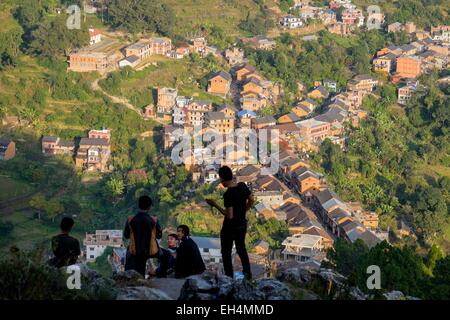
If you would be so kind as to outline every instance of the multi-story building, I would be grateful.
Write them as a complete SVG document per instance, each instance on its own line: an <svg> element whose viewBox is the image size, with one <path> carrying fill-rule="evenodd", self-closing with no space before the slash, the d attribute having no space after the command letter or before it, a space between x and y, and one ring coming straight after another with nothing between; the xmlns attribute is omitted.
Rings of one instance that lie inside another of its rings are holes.
<svg viewBox="0 0 450 320"><path fill-rule="evenodd" d="M90 44L91 45L93 45L100 42L102 38L102 35L100 31L96 29L92 28L89 28Z"/></svg>
<svg viewBox="0 0 450 320"><path fill-rule="evenodd" d="M103 139L110 143L111 140L111 130L107 129L97 130L94 129L89 131L88 136L91 139Z"/></svg>
<svg viewBox="0 0 450 320"><path fill-rule="evenodd" d="M228 62L230 65L234 65L243 63L245 59L244 58L244 52L242 49L235 47L227 49L226 49L224 54L225 58Z"/></svg>
<svg viewBox="0 0 450 320"><path fill-rule="evenodd" d="M369 75L358 75L349 81L347 85L349 90L352 91L360 91L368 93L372 92L377 86L378 84L378 80Z"/></svg>
<svg viewBox="0 0 450 320"><path fill-rule="evenodd" d="M68 141L62 140L58 137L50 136L44 136L42 139L42 153L45 155L50 155L69 154L73 154L75 146L74 142L72 141Z"/></svg>
<svg viewBox="0 0 450 320"><path fill-rule="evenodd" d="M212 74L208 80L208 86L207 90L209 93L218 94L225 96L227 95L230 89L231 83L231 75L228 73L224 71L219 71L219 72Z"/></svg>
<svg viewBox="0 0 450 320"><path fill-rule="evenodd" d="M92 138L82 138L80 141L79 148L76 155L75 159L75 163L77 167L82 168L89 171L106 171L110 168L108 166L111 154L111 143L109 139L103 138Z"/></svg>
<svg viewBox="0 0 450 320"><path fill-rule="evenodd" d="M294 15L289 15L282 17L282 18L280 22L281 26L285 28L292 29L299 28L303 26L303 21L301 18L293 16Z"/></svg>
<svg viewBox="0 0 450 320"><path fill-rule="evenodd" d="M162 87L164 88L158 88L157 91L157 112L160 113L171 113L173 109L176 104L176 100L178 93L177 89L172 88L168 88Z"/></svg>
<svg viewBox="0 0 450 320"><path fill-rule="evenodd" d="M397 58L396 65L396 72L399 77L404 78L417 78L421 73L421 61L419 58L412 56L401 56Z"/></svg>
<svg viewBox="0 0 450 320"><path fill-rule="evenodd" d="M416 86L412 85L407 85L398 89L398 103L402 105L405 105L409 102L413 95L416 90Z"/></svg>
<svg viewBox="0 0 450 320"><path fill-rule="evenodd" d="M106 72L108 68L112 65L112 62L109 55L105 53L99 52L92 52L80 50L80 51L69 54L69 70L76 72L90 72L97 71L101 73Z"/></svg>
<svg viewBox="0 0 450 320"><path fill-rule="evenodd" d="M374 72L375 71L382 71L388 74L394 70L396 60L396 56L392 53L389 53L385 55L380 57L376 57L373 61L372 63Z"/></svg>
<svg viewBox="0 0 450 320"><path fill-rule="evenodd" d="M187 126L191 126L193 127L198 126L202 126L205 121L205 117L207 112L212 111L212 102L205 100L193 100L187 104L187 107L185 121Z"/></svg>
<svg viewBox="0 0 450 320"><path fill-rule="evenodd" d="M315 119L302 120L304 121L297 122L297 126L299 127L301 136L311 141L323 141L326 137L330 136L330 123L315 120Z"/></svg>
<svg viewBox="0 0 450 320"><path fill-rule="evenodd" d="M230 117L228 116L223 112L217 111L215 112L211 111L206 114L206 118L207 126L215 130L220 133L224 134L228 134L234 130L234 124L235 120L234 117Z"/></svg>
<svg viewBox="0 0 450 320"><path fill-rule="evenodd" d="M300 262L307 261L314 259L318 259L318 257L323 256L324 247L323 242L323 237L317 235L301 234L295 234L283 240L282 244L284 247L282 254L285 260L292 260Z"/></svg>
<svg viewBox="0 0 450 320"><path fill-rule="evenodd" d="M93 234L86 233L83 243L86 248L86 261L90 262L94 261L103 254L106 248L109 247L119 248L123 246L123 242L122 237L123 237L122 230L95 230L97 231Z"/></svg>

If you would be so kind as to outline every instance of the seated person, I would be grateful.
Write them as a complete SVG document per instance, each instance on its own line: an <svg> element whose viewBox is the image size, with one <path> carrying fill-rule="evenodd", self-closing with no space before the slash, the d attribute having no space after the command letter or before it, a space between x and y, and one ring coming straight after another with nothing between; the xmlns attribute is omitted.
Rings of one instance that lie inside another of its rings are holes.
<svg viewBox="0 0 450 320"><path fill-rule="evenodd" d="M60 227L62 232L58 235L53 237L51 241L52 246L52 250L55 257L49 260L49 264L54 267L59 268L75 264L79 255L81 254L79 241L69 235L70 231L71 231L74 224L74 220L69 217L64 217L61 222Z"/></svg>
<svg viewBox="0 0 450 320"><path fill-rule="evenodd" d="M168 245L167 249L165 248L161 248L159 259L159 266L156 270L156 277L165 277L169 274L173 273L175 265L176 257L176 253L178 245L178 238L177 234L168 234L168 239L167 241Z"/></svg>
<svg viewBox="0 0 450 320"><path fill-rule="evenodd" d="M177 229L178 238L180 239L180 243L177 251L177 255L175 263L175 278L182 278L197 274L203 273L206 269L206 268L201 256L200 251L197 245L190 237L190 231L188 226L184 225L179 225Z"/></svg>

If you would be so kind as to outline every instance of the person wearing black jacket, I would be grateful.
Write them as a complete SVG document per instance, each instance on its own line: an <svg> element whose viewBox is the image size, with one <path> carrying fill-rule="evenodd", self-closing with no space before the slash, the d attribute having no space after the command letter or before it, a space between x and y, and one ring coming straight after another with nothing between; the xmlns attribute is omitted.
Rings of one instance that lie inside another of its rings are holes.
<svg viewBox="0 0 450 320"><path fill-rule="evenodd" d="M146 195L139 198L139 212L133 217L129 217L125 225L123 237L130 240L126 257L125 270L135 270L145 277L146 265L147 260L150 258L150 241L153 228L156 224L156 239L161 239L162 235L162 229L159 224L156 216L150 216L149 214L152 204L152 199Z"/></svg>
<svg viewBox="0 0 450 320"><path fill-rule="evenodd" d="M70 231L71 231L74 224L74 220L69 217L64 217L60 223L61 233L58 235L53 237L51 241L52 249L54 257L48 261L48 264L57 268L58 268L75 264L79 255L81 254L80 245L79 241L69 235Z"/></svg>
<svg viewBox="0 0 450 320"><path fill-rule="evenodd" d="M179 239L181 239L179 246L177 250L175 266L175 278L183 278L188 277L192 275L199 274L203 273L206 269L205 265L201 256L200 251L197 245L190 237L190 231L188 226L184 225L177 226L177 234Z"/></svg>

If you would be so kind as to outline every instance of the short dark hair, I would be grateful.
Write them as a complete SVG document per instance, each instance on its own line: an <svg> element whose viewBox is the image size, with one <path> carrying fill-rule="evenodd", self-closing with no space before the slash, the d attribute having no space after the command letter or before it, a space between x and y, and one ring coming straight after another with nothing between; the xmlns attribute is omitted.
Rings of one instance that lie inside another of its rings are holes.
<svg viewBox="0 0 450 320"><path fill-rule="evenodd" d="M180 225L176 228L178 229L176 230L181 229L184 234L184 236L189 236L190 232L190 230L188 226L186 225Z"/></svg>
<svg viewBox="0 0 450 320"><path fill-rule="evenodd" d="M168 235L168 237L172 237L176 239L177 241L178 239L178 235L174 233L172 233Z"/></svg>
<svg viewBox="0 0 450 320"><path fill-rule="evenodd" d="M74 224L74 220L72 218L68 217L64 217L61 221L60 226L61 230L67 232L71 230Z"/></svg>
<svg viewBox="0 0 450 320"><path fill-rule="evenodd" d="M152 204L152 199L148 196L141 196L139 199L139 209L144 210L149 210L151 208Z"/></svg>
<svg viewBox="0 0 450 320"><path fill-rule="evenodd" d="M219 176L222 180L227 181L231 181L233 178L233 174L231 168L227 166L222 166L219 170Z"/></svg>

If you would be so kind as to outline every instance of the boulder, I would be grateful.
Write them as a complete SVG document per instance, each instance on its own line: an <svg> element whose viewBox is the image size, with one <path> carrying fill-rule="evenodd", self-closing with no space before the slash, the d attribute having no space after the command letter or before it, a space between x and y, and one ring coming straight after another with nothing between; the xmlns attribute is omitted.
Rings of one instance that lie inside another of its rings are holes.
<svg viewBox="0 0 450 320"><path fill-rule="evenodd" d="M146 287L126 287L119 289L116 300L173 300L164 292L158 289Z"/></svg>
<svg viewBox="0 0 450 320"><path fill-rule="evenodd" d="M256 292L261 292L264 296L264 300L291 300L291 295L289 289L286 285L279 281L272 279L268 278L266 279L261 279L256 282Z"/></svg>
<svg viewBox="0 0 450 320"><path fill-rule="evenodd" d="M126 270L128 271L123 271L117 272L113 274L112 279L119 286L126 286L139 285L144 279L142 275L136 271L134 270Z"/></svg>
<svg viewBox="0 0 450 320"><path fill-rule="evenodd" d="M193 300L226 300L230 301L251 300L286 300L291 298L289 289L286 285L275 279L264 279L251 282L244 280L234 280L226 276L205 272L204 274L192 276L187 278L182 288L178 299L186 301Z"/></svg>

